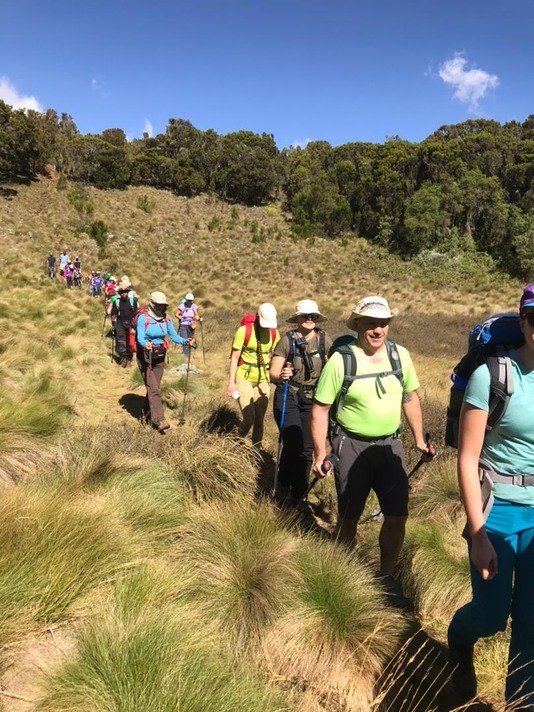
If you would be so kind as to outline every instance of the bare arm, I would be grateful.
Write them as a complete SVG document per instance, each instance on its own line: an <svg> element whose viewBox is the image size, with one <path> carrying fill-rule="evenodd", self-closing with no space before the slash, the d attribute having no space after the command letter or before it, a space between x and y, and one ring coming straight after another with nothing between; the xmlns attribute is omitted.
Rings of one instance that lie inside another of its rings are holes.
<svg viewBox="0 0 534 712"><path fill-rule="evenodd" d="M419 397L416 391L403 394L402 404L405 417L412 432L416 447L421 452L425 453L429 452L429 448L425 441L423 430L423 422L421 406Z"/></svg>
<svg viewBox="0 0 534 712"><path fill-rule="evenodd" d="M466 512L468 528L472 540L471 559L484 580L490 580L497 572L497 556L485 531L481 492L478 474L478 466L480 455L483 445L488 413L464 402L460 417L459 443L458 454L458 479L462 501Z"/></svg>
<svg viewBox="0 0 534 712"><path fill-rule="evenodd" d="M227 391L227 395L231 398L233 393L236 389L236 382L235 380L238 363L241 351L240 350L232 349L229 371L229 381Z"/></svg>
<svg viewBox="0 0 534 712"><path fill-rule="evenodd" d="M283 381L291 378L293 374L293 366L282 356L276 355L272 357L270 368L270 382L277 384L282 383Z"/></svg>
<svg viewBox="0 0 534 712"><path fill-rule="evenodd" d="M314 454L314 462L313 469L314 475L321 477L326 476L322 469L322 465L326 455L326 442L328 431L328 423L330 406L315 401L312 407L311 426Z"/></svg>

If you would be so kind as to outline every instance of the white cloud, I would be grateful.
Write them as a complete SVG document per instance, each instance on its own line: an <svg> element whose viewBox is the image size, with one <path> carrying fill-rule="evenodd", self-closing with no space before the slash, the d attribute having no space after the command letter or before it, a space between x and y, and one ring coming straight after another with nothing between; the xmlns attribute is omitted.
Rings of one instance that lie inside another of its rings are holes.
<svg viewBox="0 0 534 712"><path fill-rule="evenodd" d="M311 138L304 138L306 139L299 140L295 140L291 142L290 147L295 148L302 148L302 149L306 148L309 143L313 141L313 139Z"/></svg>
<svg viewBox="0 0 534 712"><path fill-rule="evenodd" d="M497 88L499 81L498 77L480 69L467 69L467 59L458 53L452 58L447 60L440 66L439 75L442 80L454 88L454 98L469 105L470 112L477 109L479 100L483 98L489 89Z"/></svg>
<svg viewBox="0 0 534 712"><path fill-rule="evenodd" d="M37 99L32 96L25 96L19 93L7 77L0 77L0 98L9 105L13 106L14 109L29 109L42 112L43 108Z"/></svg>
<svg viewBox="0 0 534 712"><path fill-rule="evenodd" d="M147 133L149 137L153 137L154 133L153 126L151 122L147 119L145 119L143 133Z"/></svg>
<svg viewBox="0 0 534 712"><path fill-rule="evenodd" d="M91 88L94 92L95 91L98 89L99 84L97 80L98 79L93 78L92 80L91 78Z"/></svg>

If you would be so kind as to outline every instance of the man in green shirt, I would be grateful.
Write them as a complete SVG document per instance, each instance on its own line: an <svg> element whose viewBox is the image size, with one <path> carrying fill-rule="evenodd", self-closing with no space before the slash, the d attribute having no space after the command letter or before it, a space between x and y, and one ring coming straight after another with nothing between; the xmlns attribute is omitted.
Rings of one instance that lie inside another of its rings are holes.
<svg viewBox="0 0 534 712"><path fill-rule="evenodd" d="M409 352L403 347L394 345L398 353L402 374L393 369L387 344L390 320L397 314L383 297L373 295L363 298L353 310L347 322L348 327L358 333L352 349L357 363L357 376L347 391L342 409L337 415L338 429L332 440L332 450L335 457L335 476L338 499L338 539L352 548L355 542L357 525L371 489L376 492L384 519L379 538L382 574L391 578L404 540L409 488L402 443L398 437L403 410L418 450L431 456L432 451L424 439L421 407L417 391L419 383ZM315 393L312 415L312 434L314 449L314 474L323 477L322 465L325 458L330 408L338 399L344 380L343 356L338 352L334 352L322 371Z"/></svg>

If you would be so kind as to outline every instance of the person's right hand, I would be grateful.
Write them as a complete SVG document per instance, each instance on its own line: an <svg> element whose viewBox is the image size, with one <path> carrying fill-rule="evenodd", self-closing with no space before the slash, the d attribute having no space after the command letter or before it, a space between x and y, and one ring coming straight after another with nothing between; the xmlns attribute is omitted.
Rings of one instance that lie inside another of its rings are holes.
<svg viewBox="0 0 534 712"><path fill-rule="evenodd" d="M290 362L286 362L283 367L281 371L280 377L282 381L289 380L291 379L294 373L294 370L292 365Z"/></svg>
<svg viewBox="0 0 534 712"><path fill-rule="evenodd" d="M235 383L230 383L227 389L226 394L227 396L231 398L233 397L233 393L237 390L237 388Z"/></svg>
<svg viewBox="0 0 534 712"><path fill-rule="evenodd" d="M153 347L153 346L152 342L148 341L146 344L145 349L148 351L152 351Z"/></svg>
<svg viewBox="0 0 534 712"><path fill-rule="evenodd" d="M332 473L332 469L331 465L326 471L322 468L325 463L326 453L324 453L316 458L313 465L313 472L314 476L322 479L326 477Z"/></svg>
<svg viewBox="0 0 534 712"><path fill-rule="evenodd" d="M490 581L498 572L498 558L494 548L485 531L483 530L472 537L470 557L475 567L482 577L484 581Z"/></svg>

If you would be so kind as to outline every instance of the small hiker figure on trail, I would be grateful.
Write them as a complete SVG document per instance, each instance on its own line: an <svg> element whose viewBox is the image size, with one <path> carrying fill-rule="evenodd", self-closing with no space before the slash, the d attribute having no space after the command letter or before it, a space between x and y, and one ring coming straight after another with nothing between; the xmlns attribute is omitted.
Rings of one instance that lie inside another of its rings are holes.
<svg viewBox="0 0 534 712"><path fill-rule="evenodd" d="M345 343L336 348L336 341L317 383L312 411L312 431L315 459L313 470L317 477L325 477L322 465L325 460L330 408L335 404L334 427L330 434L333 454L335 480L338 499L338 539L351 548L355 543L357 526L371 489L376 493L384 518L379 538L380 550L380 568L385 584L394 594L401 595L400 585L394 578L394 570L404 539L408 507L409 483L405 464L403 444L399 438L402 409L413 435L417 449L431 460L435 453L433 447L425 442L420 402L417 393L419 382L409 352L388 339L390 322L398 310L391 310L385 298L373 295L365 297L356 305L347 321L348 328L358 333L349 345L346 336L339 339Z"/></svg>
<svg viewBox="0 0 534 712"><path fill-rule="evenodd" d="M65 268L70 262L69 256L68 255L66 249L64 249L60 256L59 261L59 266L61 271L65 269Z"/></svg>
<svg viewBox="0 0 534 712"><path fill-rule="evenodd" d="M181 337L176 331L171 318L167 315L168 301L164 293L160 291L155 291L150 294L150 301L146 308L142 307L136 318L136 331L135 335L137 347L136 351L138 366L143 378L147 391L143 408L143 418L145 422L150 422L159 432L163 432L170 427L164 416L164 411L160 393L160 386L164 371L165 359L170 340L182 346L187 340ZM196 341L192 337L188 342L190 346L196 347Z"/></svg>
<svg viewBox="0 0 534 712"><path fill-rule="evenodd" d="M130 367L132 361L133 353L130 346L130 326L133 318L138 309L138 300L129 283L120 282L118 286L118 294L112 297L111 308L111 320L114 330L116 349L119 359L119 365L124 368Z"/></svg>
<svg viewBox="0 0 534 712"><path fill-rule="evenodd" d="M112 299L117 293L117 285L116 278L111 274L105 281L104 295L105 297L105 307L106 313L111 314L111 303Z"/></svg>
<svg viewBox="0 0 534 712"><path fill-rule="evenodd" d="M102 278L99 271L96 271L91 279L90 284L91 294L93 297L97 297L101 295L101 293L103 282Z"/></svg>
<svg viewBox="0 0 534 712"><path fill-rule="evenodd" d="M316 384L332 343L330 338L316 325L327 320L314 300L304 299L297 303L295 311L286 321L294 327L282 336L273 353L270 368L270 381L276 384L273 409L276 422L281 431L282 447L279 463L277 497L282 504L299 507L310 512L310 506L301 502L308 486L308 479L313 461L313 445L311 435L311 411Z"/></svg>
<svg viewBox="0 0 534 712"><path fill-rule="evenodd" d="M65 281L66 287L70 289L72 287L73 279L73 271L74 273L73 267L71 262L64 267L63 272L63 277Z"/></svg>
<svg viewBox="0 0 534 712"><path fill-rule="evenodd" d="M262 303L255 314L248 314L243 317L241 324L236 332L232 345L227 395L238 401L242 415L242 421L238 431L240 436L245 437L252 428L252 442L258 450L261 446L264 429L264 420L270 395L269 367L273 350L281 337L277 329L277 311L272 303Z"/></svg>
<svg viewBox="0 0 534 712"><path fill-rule="evenodd" d="M474 645L482 637L488 637L505 630L511 616L511 631L505 692L506 708L531 711L534 707L534 398L534 284L525 285L519 306L518 327L524 338L523 345L500 352L500 362L509 358L513 388L506 409L496 424L489 431L487 427L490 417L491 379L489 363L483 363L472 373L466 388L460 415L458 453L458 477L461 495L467 518L464 536L468 542L471 576L472 600L456 611L448 630L450 660L456 667L451 680L466 702L475 696L477 684L473 661Z"/></svg>
<svg viewBox="0 0 534 712"><path fill-rule="evenodd" d="M55 278L56 268L56 258L54 254L50 253L47 259L47 271L48 275L51 279Z"/></svg>
<svg viewBox="0 0 534 712"><path fill-rule="evenodd" d="M194 302L194 296L192 292L188 292L183 299L176 311L175 316L179 321L179 333L184 339L188 340L194 337L195 330L198 323L203 322L199 314L198 307ZM190 346L186 343L182 348L184 356L188 358L192 355Z"/></svg>

